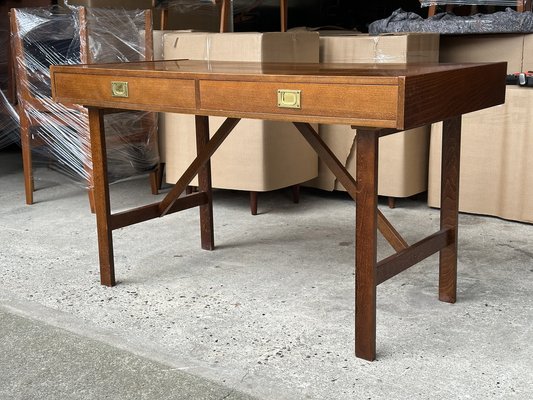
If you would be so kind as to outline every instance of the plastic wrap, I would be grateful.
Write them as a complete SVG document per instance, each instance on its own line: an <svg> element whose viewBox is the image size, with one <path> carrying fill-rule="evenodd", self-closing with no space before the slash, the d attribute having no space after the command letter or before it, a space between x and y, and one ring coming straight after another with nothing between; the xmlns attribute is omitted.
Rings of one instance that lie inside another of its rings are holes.
<svg viewBox="0 0 533 400"><path fill-rule="evenodd" d="M159 2L157 6L158 11L163 15L164 23L161 21L162 28L169 30L186 30L191 29L200 31L219 32L221 23L222 11L222 0L165 0ZM232 0L226 2L225 31L232 30L233 24L233 17ZM156 20L156 26L158 26L158 21Z"/></svg>
<svg viewBox="0 0 533 400"><path fill-rule="evenodd" d="M8 48L9 33L8 26L0 22L0 88L4 89L7 88L8 78L8 70L7 66L8 54Z"/></svg>
<svg viewBox="0 0 533 400"><path fill-rule="evenodd" d="M51 99L49 66L53 64L67 64L121 62L144 60L146 54L151 55L151 49L146 50L144 37L145 21L145 12L119 9L70 8L37 8L17 9L14 13L16 24L13 40L15 55L21 134L27 133L31 139L33 165L45 161L47 166L52 166L87 187L91 185L92 168L87 110L81 106L57 104ZM124 112L105 115L106 138L110 181L126 178L155 169L159 162L156 114L143 112Z"/></svg>
<svg viewBox="0 0 533 400"><path fill-rule="evenodd" d="M369 25L369 33L374 35L382 33L407 32L428 32L448 34L503 33L528 33L533 32L533 12L518 12L508 7L505 11L488 14L479 14L468 16L459 16L449 13L439 13L432 17L425 19L413 12L406 12L401 9L396 10L387 18L375 21Z"/></svg>
<svg viewBox="0 0 533 400"><path fill-rule="evenodd" d="M19 121L18 114L11 104L8 101L4 93L0 90L0 149L4 148L10 145L15 143L19 143Z"/></svg>
<svg viewBox="0 0 533 400"><path fill-rule="evenodd" d="M17 119L18 117L6 99L4 92L8 87L8 55L9 27L7 23L4 19L0 19L0 149L1 149L17 141L17 132L18 126Z"/></svg>
<svg viewBox="0 0 533 400"><path fill-rule="evenodd" d="M194 10L198 10L207 5L213 5L220 4L223 0L159 0L157 3L157 7L168 7L185 13ZM239 13L248 12L257 7L267 4L272 4L279 6L281 0L231 0L230 2L235 14Z"/></svg>
<svg viewBox="0 0 533 400"><path fill-rule="evenodd" d="M518 1L514 0L441 0L427 0L429 1L420 0L421 7L428 7L434 5L463 5L496 6L516 6Z"/></svg>

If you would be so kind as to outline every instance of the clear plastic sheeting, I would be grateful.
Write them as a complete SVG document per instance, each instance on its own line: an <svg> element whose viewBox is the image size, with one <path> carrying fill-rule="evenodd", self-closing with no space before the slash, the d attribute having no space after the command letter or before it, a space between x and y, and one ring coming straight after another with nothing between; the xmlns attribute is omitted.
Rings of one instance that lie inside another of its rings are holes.
<svg viewBox="0 0 533 400"><path fill-rule="evenodd" d="M420 0L421 7L428 7L434 5L468 5L491 6L517 6L518 2L515 0L441 0L432 0L426 1Z"/></svg>
<svg viewBox="0 0 533 400"><path fill-rule="evenodd" d="M8 27L0 23L0 88L7 88L8 80L7 66L8 54L8 42L9 36Z"/></svg>
<svg viewBox="0 0 533 400"><path fill-rule="evenodd" d="M156 9L156 15L161 17L160 25L161 29L170 30L189 30L219 32L221 29L221 20L224 19L225 29L233 26L232 19L233 14L231 1L213 0L165 0L158 3ZM222 7L223 2L225 6L224 11ZM156 16L156 26L158 23Z"/></svg>
<svg viewBox="0 0 533 400"><path fill-rule="evenodd" d="M204 7L211 5L214 6L222 3L223 0L159 0L157 3L157 7L174 9L184 13L193 10L200 10ZM263 5L274 5L279 6L281 0L231 0L230 2L235 14L246 12Z"/></svg>
<svg viewBox="0 0 533 400"><path fill-rule="evenodd" d="M8 101L6 97L2 91L0 91L0 149L4 148L10 145L15 143L19 143L20 139L19 134L19 121L18 114L11 104Z"/></svg>
<svg viewBox="0 0 533 400"><path fill-rule="evenodd" d="M210 13L217 10L215 6L222 1L208 0L164 0L159 2L158 3L158 7L176 11L183 14L186 14L192 11L196 12L205 13Z"/></svg>
<svg viewBox="0 0 533 400"><path fill-rule="evenodd" d="M374 35L384 33L411 32L428 32L453 35L464 34L487 33L528 33L533 32L533 12L518 12L512 9L508 8L504 11L487 14L479 14L468 16L457 16L451 13L439 13L432 17L425 19L416 13L403 11L401 8L395 11L387 18L375 21L369 25L369 34Z"/></svg>
<svg viewBox="0 0 533 400"><path fill-rule="evenodd" d="M90 187L92 182L92 168L87 110L79 105L65 105L56 103L51 99L50 64L68 64L140 61L151 57L151 49L145 40L146 19L144 11L138 10L82 8L70 7L66 8L32 8L18 9L13 12L17 27L13 33L13 46L16 62L17 88L23 151L26 142L31 146L33 164L44 162L46 166L57 169L86 187ZM157 132L157 118L155 114L143 112L122 112L105 115L105 122L109 177L112 182L154 170L159 164Z"/></svg>

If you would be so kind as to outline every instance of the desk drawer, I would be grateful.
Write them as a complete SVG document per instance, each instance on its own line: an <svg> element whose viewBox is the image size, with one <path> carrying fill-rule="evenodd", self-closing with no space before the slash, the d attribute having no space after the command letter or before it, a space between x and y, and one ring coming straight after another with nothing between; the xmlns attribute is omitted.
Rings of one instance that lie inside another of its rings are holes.
<svg viewBox="0 0 533 400"><path fill-rule="evenodd" d="M396 120L398 107L398 85L358 85L310 84L259 82L226 82L203 80L200 83L200 93L201 109L206 110L219 110L271 114L280 114L314 116L371 119ZM283 108L278 106L278 93L279 89L300 91L300 100L299 108Z"/></svg>
<svg viewBox="0 0 533 400"><path fill-rule="evenodd" d="M62 99L75 99L76 103L88 106L108 106L112 101L114 108L128 105L143 106L147 109L166 107L171 108L178 108L195 109L195 80L128 77L116 77L93 75L82 75L63 73L55 73L55 96Z"/></svg>

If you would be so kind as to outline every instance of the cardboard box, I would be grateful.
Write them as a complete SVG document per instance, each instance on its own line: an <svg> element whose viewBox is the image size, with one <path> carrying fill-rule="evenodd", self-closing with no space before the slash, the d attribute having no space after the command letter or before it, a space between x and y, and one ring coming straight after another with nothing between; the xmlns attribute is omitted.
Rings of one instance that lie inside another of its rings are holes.
<svg viewBox="0 0 533 400"><path fill-rule="evenodd" d="M337 34L329 32L320 36L320 62L381 63L438 62L439 35L432 33L418 33L384 34L372 36L367 34Z"/></svg>
<svg viewBox="0 0 533 400"><path fill-rule="evenodd" d="M267 191L289 186L307 181L317 176L318 157L292 123L242 119L212 158L212 175L213 187L220 188L254 191ZM307 32L273 33L228 33L216 34L193 32L177 32L164 34L164 59L178 59L183 58L228 61L301 62L318 62L319 48L318 34ZM194 116L177 114L164 114L161 130L165 144L164 155L166 163L166 182L175 183L196 155ZM210 130L212 135L224 119L210 116Z"/></svg>
<svg viewBox="0 0 533 400"><path fill-rule="evenodd" d="M379 148L378 195L401 198L427 191L429 144L429 125L380 138ZM324 126L320 133L323 137L325 127L329 138L332 133L346 137L342 141L336 140L335 145L344 142L348 142L347 138L351 138L352 146L345 146L351 150L346 158L346 167L354 177L356 172L355 140L355 129L351 135L346 134L346 127ZM334 190L346 190L339 182L335 181ZM329 178L326 182L330 183L333 179ZM330 171L328 175L334 176Z"/></svg>
<svg viewBox="0 0 533 400"><path fill-rule="evenodd" d="M487 34L481 35L442 36L440 44L440 62L491 62L506 61L508 64L508 74L524 71L524 65L523 60L525 55L524 46L526 39L529 44L533 41L532 35L514 34ZM527 53L527 58L533 58ZM533 67L531 64L529 68Z"/></svg>
<svg viewBox="0 0 533 400"><path fill-rule="evenodd" d="M533 34L526 34L528 35L524 35L524 46L522 64L522 72L531 71L533 71Z"/></svg>
<svg viewBox="0 0 533 400"><path fill-rule="evenodd" d="M533 89L508 85L506 95L506 104L464 115L462 121L461 163L460 170L459 211L496 216L507 219L533 223L533 217L533 131L533 117L530 112L533 108ZM432 207L440 207L440 182L442 123L432 125L429 172L428 204Z"/></svg>
<svg viewBox="0 0 533 400"><path fill-rule="evenodd" d="M320 45L321 62L393 63L422 62L438 62L439 34L409 33L407 34L389 34L374 36L362 34L344 35L320 35ZM385 196L396 197L407 197L425 191L427 187L427 171L429 144L429 126L416 129L381 138L380 143L378 193ZM355 143L356 131L347 126L339 125L319 125L319 132L322 138L351 173L355 175ZM319 174L317 178L308 183L307 185L326 190L345 190L324 163L319 162Z"/></svg>

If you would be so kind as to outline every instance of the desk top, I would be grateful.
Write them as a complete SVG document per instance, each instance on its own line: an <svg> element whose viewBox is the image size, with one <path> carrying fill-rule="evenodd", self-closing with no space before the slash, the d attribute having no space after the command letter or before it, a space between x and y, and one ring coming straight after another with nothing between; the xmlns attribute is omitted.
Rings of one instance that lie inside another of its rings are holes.
<svg viewBox="0 0 533 400"><path fill-rule="evenodd" d="M166 60L151 62L62 66L51 66L53 96L56 101L93 107L175 112L202 115L218 115L232 117L320 123L334 123L381 128L407 129L504 103L506 63L460 64L324 64L228 62L189 60Z"/></svg>

